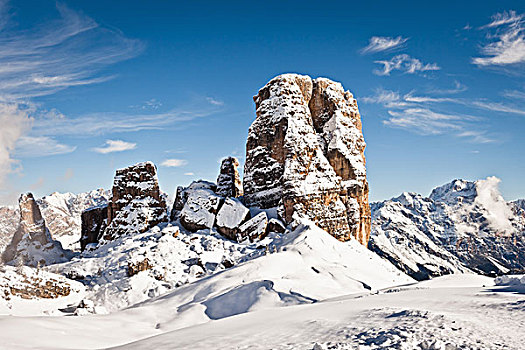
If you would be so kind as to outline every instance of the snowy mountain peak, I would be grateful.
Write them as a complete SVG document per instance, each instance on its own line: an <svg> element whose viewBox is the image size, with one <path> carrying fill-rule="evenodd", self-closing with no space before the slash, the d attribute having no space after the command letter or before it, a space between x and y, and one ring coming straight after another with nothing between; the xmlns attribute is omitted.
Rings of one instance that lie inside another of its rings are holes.
<svg viewBox="0 0 525 350"><path fill-rule="evenodd" d="M476 182L473 182L460 179L456 179L451 182L436 188L430 194L429 198L435 201L444 202L450 205L454 205L458 203L467 202L472 202L475 198L477 194L476 189Z"/></svg>

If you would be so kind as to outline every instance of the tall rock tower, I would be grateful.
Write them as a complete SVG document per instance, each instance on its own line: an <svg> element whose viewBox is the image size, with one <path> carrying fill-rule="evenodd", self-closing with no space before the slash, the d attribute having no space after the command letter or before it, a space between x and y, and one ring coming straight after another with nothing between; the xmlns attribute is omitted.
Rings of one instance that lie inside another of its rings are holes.
<svg viewBox="0 0 525 350"><path fill-rule="evenodd" d="M351 93L344 90L341 84L324 78L313 79L298 74L284 74L274 78L254 96L257 118L250 127L246 150L246 160L243 179L244 199L247 205L267 208L280 206L285 222L290 223L294 216L306 217L338 239L344 241L354 238L366 246L370 233L370 208L368 202L368 184L366 178L364 150L366 145L362 133L361 120L356 101Z"/></svg>

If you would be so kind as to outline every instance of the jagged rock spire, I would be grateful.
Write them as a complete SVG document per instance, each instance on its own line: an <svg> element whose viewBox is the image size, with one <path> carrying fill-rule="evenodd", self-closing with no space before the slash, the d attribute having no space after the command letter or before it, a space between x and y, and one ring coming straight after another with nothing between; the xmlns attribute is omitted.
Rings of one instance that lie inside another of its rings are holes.
<svg viewBox="0 0 525 350"><path fill-rule="evenodd" d="M226 197L237 197L242 196L243 192L239 173L237 168L239 165L237 158L233 157L228 157L223 159L221 164L220 173L217 179L217 189L216 193L221 196Z"/></svg>
<svg viewBox="0 0 525 350"><path fill-rule="evenodd" d="M295 215L311 219L319 226L340 240L347 240L354 237L364 244L368 242L370 231L370 213L364 154L365 144L361 129L361 121L356 101L350 92L344 90L341 84L322 78L313 80L309 77L295 74L284 74L273 79L254 97L257 117L250 128L247 143L243 185L246 205L267 208L279 206L286 222L291 223Z"/></svg>

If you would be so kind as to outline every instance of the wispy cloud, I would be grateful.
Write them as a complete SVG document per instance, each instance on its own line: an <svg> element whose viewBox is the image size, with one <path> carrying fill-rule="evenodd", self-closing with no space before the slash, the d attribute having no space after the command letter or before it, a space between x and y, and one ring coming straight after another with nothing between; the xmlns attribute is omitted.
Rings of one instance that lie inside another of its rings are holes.
<svg viewBox="0 0 525 350"><path fill-rule="evenodd" d="M67 168L64 174L60 179L60 180L64 181L68 181L73 178L74 174L74 170L71 168Z"/></svg>
<svg viewBox="0 0 525 350"><path fill-rule="evenodd" d="M55 139L45 136L31 137L33 136L22 136L17 140L14 154L18 157L39 157L71 153L76 150L76 146L67 145L59 143Z"/></svg>
<svg viewBox="0 0 525 350"><path fill-rule="evenodd" d="M434 135L441 134L447 131L452 130L461 131L465 127L464 122L477 119L476 117L465 115L439 113L426 108L408 108L401 111L388 111L390 118L384 121L384 124L395 127L406 129L424 135Z"/></svg>
<svg viewBox="0 0 525 350"><path fill-rule="evenodd" d="M18 139L30 130L33 120L30 116L30 110L25 109L17 103L0 103L0 188L1 189L7 175L13 171L18 163L15 159L12 158L12 153L14 150Z"/></svg>
<svg viewBox="0 0 525 350"><path fill-rule="evenodd" d="M480 108L491 111L501 112L508 113L512 114L525 115L525 109L522 109L510 106L500 103L493 102L477 101L472 101L472 104L477 107Z"/></svg>
<svg viewBox="0 0 525 350"><path fill-rule="evenodd" d="M211 104L217 106L223 106L224 104L224 102L220 100L219 100L211 97L207 97L206 100Z"/></svg>
<svg viewBox="0 0 525 350"><path fill-rule="evenodd" d="M183 159L165 159L161 164L161 166L168 167L179 167L183 166L187 164L187 161Z"/></svg>
<svg viewBox="0 0 525 350"><path fill-rule="evenodd" d="M12 156L15 149L17 155L47 155L71 152L75 147L60 144L47 134L33 133L28 137L32 125L38 124L40 119L59 119L57 114L54 118L43 117L31 101L33 97L49 95L70 87L99 83L109 80L112 76L99 74L103 67L135 56L141 52L143 45L140 41L127 38L118 30L102 26L92 19L59 3L55 4L59 15L57 19L35 24L32 28L16 29L19 27L11 25L13 21L9 12L7 0L0 0L0 126L0 191L2 190L6 176L17 169L19 164Z"/></svg>
<svg viewBox="0 0 525 350"><path fill-rule="evenodd" d="M506 90L501 94L505 97L511 99L525 100L525 91L515 90Z"/></svg>
<svg viewBox="0 0 525 350"><path fill-rule="evenodd" d="M492 22L480 28L483 29L495 29L495 34L490 34L486 37L492 41L481 47L481 52L484 57L476 57L472 59L473 63L479 66L504 66L516 64L525 63L525 27L524 14L518 14L514 11L510 11L496 14L492 17Z"/></svg>
<svg viewBox="0 0 525 350"><path fill-rule="evenodd" d="M360 54L377 53L375 52L389 51L398 48L402 47L404 43L408 40L408 38L404 38L400 36L396 37L386 37L374 36L369 39L369 44L365 47L360 50Z"/></svg>
<svg viewBox="0 0 525 350"><path fill-rule="evenodd" d="M374 96L363 98L363 102L381 104L385 109L389 116L383 123L388 126L402 129L422 135L438 135L445 134L466 139L470 142L477 143L482 143L497 142L496 138L489 135L480 125L483 118L472 115L454 112L437 112L434 107L439 104L445 103L454 104L459 104L478 109L486 109L489 107L478 103L477 105L472 101L458 98L426 96L417 96L412 92L402 95L394 91L379 89Z"/></svg>
<svg viewBox="0 0 525 350"><path fill-rule="evenodd" d="M107 140L104 146L103 147L99 147L93 148L93 151L103 154L126 151L135 149L137 144L120 140Z"/></svg>
<svg viewBox="0 0 525 350"><path fill-rule="evenodd" d="M422 63L419 59L412 57L406 54L401 54L393 57L389 60L381 60L374 62L383 65L382 69L378 69L374 70L374 74L382 76L388 76L392 71L397 70L407 74L414 74L419 72L432 71L440 70L441 68L435 63L430 63L426 64Z"/></svg>
<svg viewBox="0 0 525 350"><path fill-rule="evenodd" d="M61 135L80 136L101 135L109 133L124 132L159 129L208 116L216 112L216 108L203 108L199 109L176 109L162 113L127 114L125 113L95 113L72 118L63 118L59 119L47 118L41 118L34 121L33 132L42 135L49 135L56 136Z"/></svg>
<svg viewBox="0 0 525 350"><path fill-rule="evenodd" d="M469 89L464 85L460 82L456 80L455 82L454 80L454 86L453 88L445 89L432 89L428 92L430 93L442 95L453 94L457 94L465 91Z"/></svg>
<svg viewBox="0 0 525 350"><path fill-rule="evenodd" d="M186 176L194 176L194 173L192 172L187 172L183 174Z"/></svg>

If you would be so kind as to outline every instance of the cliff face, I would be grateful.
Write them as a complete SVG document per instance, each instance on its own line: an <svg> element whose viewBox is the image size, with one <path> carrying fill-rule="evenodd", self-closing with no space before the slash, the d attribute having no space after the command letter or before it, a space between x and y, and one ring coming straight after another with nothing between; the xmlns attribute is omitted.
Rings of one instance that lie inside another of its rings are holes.
<svg viewBox="0 0 525 350"><path fill-rule="evenodd" d="M19 201L19 207L20 219L18 228L13 237L11 242L6 248L2 256L2 260L7 263L28 265L32 266L43 265L60 262L67 260L66 253L59 242L53 240L46 226L38 205L31 193L21 194Z"/></svg>
<svg viewBox="0 0 525 350"><path fill-rule="evenodd" d="M365 144L361 129L361 122L357 104L351 93L344 90L341 84L322 78L313 80L307 76L284 74L273 79L254 97L257 117L250 128L247 143L244 177L244 200L248 206L258 206L262 208L279 207L286 222L291 223L295 215L308 218L340 240L345 241L355 237L362 245L368 242L370 231L370 212L364 154Z"/></svg>
<svg viewBox="0 0 525 350"><path fill-rule="evenodd" d="M108 210L107 219L108 225L102 238L111 240L120 235L130 233L141 233L158 224L167 220L167 213L166 204L160 193L155 165L151 162L144 162L122 169L117 170L113 185L111 202L108 205Z"/></svg>

